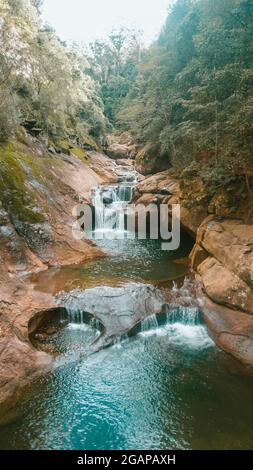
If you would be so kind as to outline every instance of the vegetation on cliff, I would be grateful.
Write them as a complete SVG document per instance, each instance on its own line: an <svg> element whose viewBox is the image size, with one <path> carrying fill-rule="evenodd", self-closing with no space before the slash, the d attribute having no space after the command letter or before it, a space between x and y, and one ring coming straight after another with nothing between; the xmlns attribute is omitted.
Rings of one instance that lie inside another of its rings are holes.
<svg viewBox="0 0 253 470"><path fill-rule="evenodd" d="M213 197L217 190L224 187L235 195L240 187L240 197L252 196L253 155L253 110L253 70L252 66L253 58L252 30L253 26L253 0L178 0L173 5L158 40L143 54L136 78L117 116L119 128L130 130L135 139L142 144L160 144L157 153L157 161L161 160L161 169L171 164L184 171L183 178L189 178L199 175L204 183L206 191ZM167 155L167 164L163 163Z"/></svg>
<svg viewBox="0 0 253 470"><path fill-rule="evenodd" d="M100 138L105 133L107 122L103 112L103 105L100 95L99 85L87 73L90 66L85 56L78 46L69 47L59 39L52 28L41 23L39 9L42 2L38 0L1 0L0 7L0 41L1 45L0 56L0 140L8 139L15 131L19 124L24 125L29 131L35 135L41 134L55 140L65 137L74 136L77 140L85 135L90 134L96 138Z"/></svg>

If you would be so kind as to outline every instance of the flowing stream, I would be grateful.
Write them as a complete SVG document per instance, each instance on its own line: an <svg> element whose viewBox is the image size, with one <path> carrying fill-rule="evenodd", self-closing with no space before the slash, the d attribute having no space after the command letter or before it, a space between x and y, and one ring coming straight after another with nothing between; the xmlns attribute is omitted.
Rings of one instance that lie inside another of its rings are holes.
<svg viewBox="0 0 253 470"><path fill-rule="evenodd" d="M191 283L186 279L179 286L169 287L176 296L178 304L169 306L167 312L160 316L152 314L141 320L135 334L116 337L111 347L99 350L96 354L86 354L91 344L100 337L99 323L93 319L87 322L80 311L67 310L68 321L44 341L55 346L61 354L56 361L56 367L51 373L39 379L25 390L22 398L16 407L15 419L0 430L0 449L76 449L80 450L105 449L245 449L252 448L253 432L252 380L241 374L241 369L235 361L216 347L208 334L190 287ZM159 241L128 239L116 240L95 240L98 244L113 252L113 256L92 262L84 266L50 270L33 277L37 289L56 293L62 290L69 292L73 290L107 286L116 290L130 282L137 287L146 283L157 285L187 275L187 269L184 264L175 262L189 253L192 243L188 236L183 235L180 248L175 252L161 252ZM124 232L123 208L131 199L136 174L128 171L121 184L98 188L93 191L93 201L97 208L97 231L107 234L112 231ZM101 214L105 203L107 207L106 215ZM98 232L91 235L96 238Z"/></svg>

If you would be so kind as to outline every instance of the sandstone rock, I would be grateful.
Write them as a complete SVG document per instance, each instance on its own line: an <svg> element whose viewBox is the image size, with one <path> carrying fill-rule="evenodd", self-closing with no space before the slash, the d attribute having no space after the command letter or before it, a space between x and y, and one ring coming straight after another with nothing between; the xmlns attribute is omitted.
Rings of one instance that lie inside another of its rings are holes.
<svg viewBox="0 0 253 470"><path fill-rule="evenodd" d="M163 202L164 197L159 195L146 193L140 196L135 202L136 205L141 204L145 205L143 206L147 206L150 204L159 204Z"/></svg>
<svg viewBox="0 0 253 470"><path fill-rule="evenodd" d="M74 291L59 298L59 305L63 306L70 312L82 311L92 315L101 322L104 327L104 333L98 340L94 346L95 350L112 343L115 338L130 331L146 317L163 312L166 302L163 293L153 286L131 283L119 288L103 287L88 289L84 291L78 290Z"/></svg>
<svg viewBox="0 0 253 470"><path fill-rule="evenodd" d="M117 162L118 165L120 165L128 167L134 167L135 163L136 162L132 159L118 159Z"/></svg>
<svg viewBox="0 0 253 470"><path fill-rule="evenodd" d="M205 207L203 206L195 206L190 209L187 208L181 205L181 224L184 229L192 236L195 238L199 227L207 215L207 211ZM178 200L178 203L180 203L180 200Z"/></svg>
<svg viewBox="0 0 253 470"><path fill-rule="evenodd" d="M54 298L51 295L34 292L32 287L21 281L7 279L9 275L1 273L0 278L1 287L0 310L1 314L0 319L0 326L1 330L0 341L0 406L9 399L11 400L11 406L23 386L27 384L41 374L47 372L52 366L52 358L46 354L36 351L30 343L28 335L28 324L30 320L38 311L55 306Z"/></svg>
<svg viewBox="0 0 253 470"><path fill-rule="evenodd" d="M179 180L174 175L174 171L170 169L151 176L145 179L136 186L134 194L134 201L143 202L150 201L151 196L141 197L146 194L153 194L160 199L161 203L170 205L175 204L180 204L181 206L181 225L191 236L195 237L198 229L201 224L207 217L207 208L202 205L195 205L189 209L183 205L181 203L180 194L180 187Z"/></svg>
<svg viewBox="0 0 253 470"><path fill-rule="evenodd" d="M205 291L210 298L216 303L224 305L253 314L253 292L246 283L216 260L213 258L209 258L198 266L198 271L201 276Z"/></svg>
<svg viewBox="0 0 253 470"><path fill-rule="evenodd" d="M171 170L167 170L162 172L161 172L151 176L145 179L140 183L139 183L135 189L137 193L141 194L148 193L168 195L177 195L179 191L179 184L177 180L171 176Z"/></svg>
<svg viewBox="0 0 253 470"><path fill-rule="evenodd" d="M106 152L108 156L114 159L126 159L129 155L129 147L126 145L116 143L112 143L106 150Z"/></svg>
<svg viewBox="0 0 253 470"><path fill-rule="evenodd" d="M252 288L253 288L253 225L246 225L242 224L238 221L230 221L220 222L209 220L206 224L205 221L200 229L201 246L209 253L235 274L242 280Z"/></svg>
<svg viewBox="0 0 253 470"><path fill-rule="evenodd" d="M209 254L197 243L196 243L193 248L192 252L190 253L191 267L195 270L197 270L198 266L206 260L209 256Z"/></svg>
<svg viewBox="0 0 253 470"><path fill-rule="evenodd" d="M222 349L236 358L245 365L250 367L250 368L253 373L253 317L243 312L232 310L226 307L220 306L208 299L204 299L202 302L202 308L204 319L213 338L217 345Z"/></svg>
<svg viewBox="0 0 253 470"><path fill-rule="evenodd" d="M139 152L141 151L142 147L143 146L136 144L134 144L129 146L129 154L130 158L135 160Z"/></svg>

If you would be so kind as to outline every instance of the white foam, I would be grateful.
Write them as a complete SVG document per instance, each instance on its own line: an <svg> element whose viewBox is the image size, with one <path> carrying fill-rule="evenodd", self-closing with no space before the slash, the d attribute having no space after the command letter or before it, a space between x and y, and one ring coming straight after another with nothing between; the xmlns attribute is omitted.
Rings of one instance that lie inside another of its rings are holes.
<svg viewBox="0 0 253 470"><path fill-rule="evenodd" d="M169 342L180 345L185 345L191 348L202 349L214 346L214 342L212 340L209 336L205 327L201 325L188 325L181 323L176 323L172 324L167 324L164 326L144 331L139 334L141 337L146 338L154 336L159 337L163 337L167 336Z"/></svg>
<svg viewBox="0 0 253 470"><path fill-rule="evenodd" d="M83 323L70 323L67 325L67 329L72 330L79 330L87 332L90 331L94 331L92 327L90 325Z"/></svg>

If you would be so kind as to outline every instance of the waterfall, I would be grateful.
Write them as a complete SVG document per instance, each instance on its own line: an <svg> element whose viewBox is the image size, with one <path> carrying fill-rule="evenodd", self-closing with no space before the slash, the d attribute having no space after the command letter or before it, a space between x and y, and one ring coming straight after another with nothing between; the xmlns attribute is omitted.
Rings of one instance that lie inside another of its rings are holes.
<svg viewBox="0 0 253 470"><path fill-rule="evenodd" d="M117 191L117 193L118 201L127 202L131 202L133 194L133 186L118 186Z"/></svg>
<svg viewBox="0 0 253 470"><path fill-rule="evenodd" d="M209 336L206 328L202 322L201 314L198 308L194 307L188 307L181 306L170 308L166 316L153 315L145 319L141 323L141 331L140 335L144 338L152 336L161 337L166 337L168 341L172 344L189 347L189 348L198 349L211 347L215 346L212 340Z"/></svg>
<svg viewBox="0 0 253 470"><path fill-rule="evenodd" d="M167 314L167 324L171 324L180 323L184 325L198 325L202 323L202 321L199 309L196 307L187 307L182 306L178 307L170 308Z"/></svg>
<svg viewBox="0 0 253 470"><path fill-rule="evenodd" d="M94 191L93 196L93 205L95 208L95 226L100 228L103 227L104 223L104 207L103 202L101 196L101 190L100 188L96 188Z"/></svg>
<svg viewBox="0 0 253 470"><path fill-rule="evenodd" d="M131 202L133 194L133 182L135 181L136 175L135 169L130 171L125 172L123 180L121 184L115 185L101 186L95 189L92 194L92 204L95 209L95 229L93 233L95 239L99 239L102 233L102 239L106 233L106 237L110 238L117 234L122 233L124 238L125 228L125 212L128 204ZM127 181L131 180L131 182Z"/></svg>
<svg viewBox="0 0 253 470"><path fill-rule="evenodd" d="M143 320L142 319L141 325L141 329L142 333L144 333L150 330L153 330L159 327L157 317L154 313L154 315L152 315Z"/></svg>
<svg viewBox="0 0 253 470"><path fill-rule="evenodd" d="M72 307L74 308L68 308L67 311L68 318L70 323L79 324L83 324L85 323L84 318L85 315L83 311L78 308Z"/></svg>

